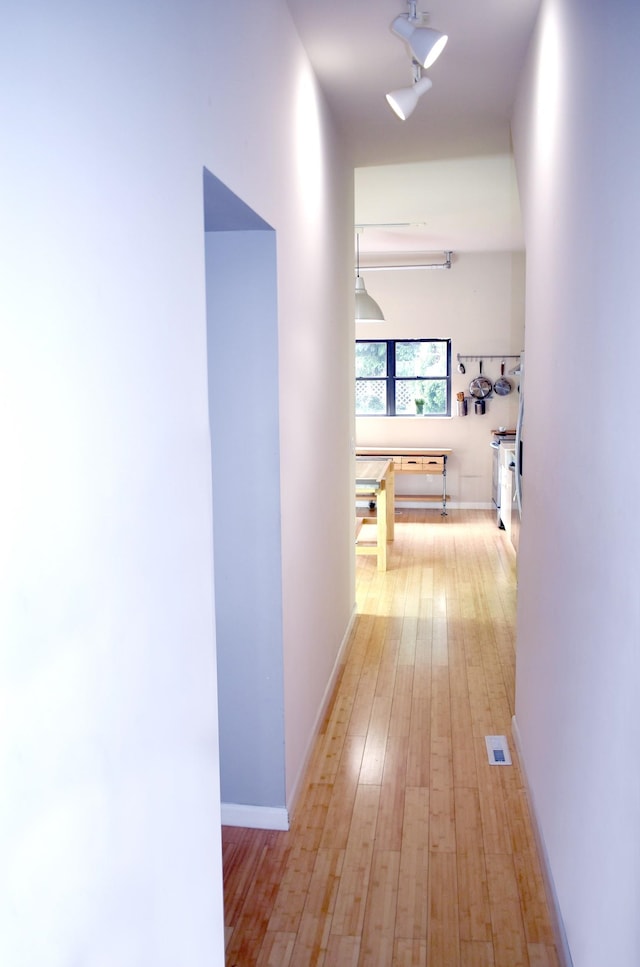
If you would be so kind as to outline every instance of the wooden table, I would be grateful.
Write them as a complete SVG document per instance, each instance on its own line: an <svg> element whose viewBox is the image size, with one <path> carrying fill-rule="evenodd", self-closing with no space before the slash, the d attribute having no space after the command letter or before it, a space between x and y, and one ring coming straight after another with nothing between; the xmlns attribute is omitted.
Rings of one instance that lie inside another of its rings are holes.
<svg viewBox="0 0 640 967"><path fill-rule="evenodd" d="M377 503L377 540L375 544L360 544L356 541L356 554L376 554L378 570L387 570L387 542L394 540L394 521L395 507L394 484L394 468L393 461L388 459L368 459L364 460L356 459L356 496L369 498Z"/></svg>
<svg viewBox="0 0 640 967"><path fill-rule="evenodd" d="M394 472L402 474L423 474L430 475L434 474L442 476L442 492L441 496L434 494L404 494L395 496L395 500L418 501L441 501L442 505L441 516L447 516L446 508L448 497L446 490L447 458L452 452L451 448L405 447L371 447L357 446L356 451L356 457L391 459L394 464Z"/></svg>

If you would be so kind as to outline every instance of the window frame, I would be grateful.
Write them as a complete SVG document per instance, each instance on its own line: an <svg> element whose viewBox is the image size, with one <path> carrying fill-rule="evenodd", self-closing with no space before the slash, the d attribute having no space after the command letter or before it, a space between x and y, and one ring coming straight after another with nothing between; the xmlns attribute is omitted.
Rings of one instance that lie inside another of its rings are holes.
<svg viewBox="0 0 640 967"><path fill-rule="evenodd" d="M386 344L386 376L364 377L355 377L356 383L370 381L384 381L386 385L386 412L360 414L356 412L356 418L385 417L402 418L406 417L413 418L418 415L422 418L446 418L451 417L452 377L451 367L452 343L451 338L430 337L422 338L377 339L373 338L355 340L356 344ZM401 343L436 343L446 343L446 375L434 377L396 377L396 344ZM406 382L412 380L421 383L445 380L446 402L446 413L426 413L422 414L396 413L396 383L400 381Z"/></svg>

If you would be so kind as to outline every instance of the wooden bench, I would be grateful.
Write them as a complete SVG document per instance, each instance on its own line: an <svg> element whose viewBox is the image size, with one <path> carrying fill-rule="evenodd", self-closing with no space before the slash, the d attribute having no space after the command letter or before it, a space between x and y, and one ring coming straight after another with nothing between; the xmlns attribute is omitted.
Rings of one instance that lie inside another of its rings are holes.
<svg viewBox="0 0 640 967"><path fill-rule="evenodd" d="M356 517L356 554L376 554L378 570L387 570L387 541L393 541L394 533L394 484L393 461L386 459L371 460L356 461L356 494L358 498L365 497L376 502L377 514L375 518ZM376 538L369 543L358 539L362 526L368 522L376 524Z"/></svg>

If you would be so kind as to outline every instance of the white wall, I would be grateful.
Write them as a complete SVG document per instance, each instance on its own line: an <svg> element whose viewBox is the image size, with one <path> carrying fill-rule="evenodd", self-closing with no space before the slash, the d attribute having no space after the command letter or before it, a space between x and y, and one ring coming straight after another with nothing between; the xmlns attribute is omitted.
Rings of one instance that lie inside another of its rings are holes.
<svg viewBox="0 0 640 967"><path fill-rule="evenodd" d="M208 61L216 70L210 95L213 106L212 145L209 169L277 231L279 331L280 472L281 483L286 802L292 807L321 704L353 606L352 500L349 463L353 424L352 390L353 318L353 176L283 1L266 4L253 0L248 5L215 5L216 28L209 36ZM238 128L238 104L242 104L243 128Z"/></svg>
<svg viewBox="0 0 640 967"><path fill-rule="evenodd" d="M380 305L385 316L385 323L359 323L356 327L356 339L396 338L450 338L452 342L452 413L458 390L469 396L469 383L479 372L478 362L466 362L466 374L458 374L456 355L519 353L523 346L524 326L524 255L520 253L461 253L454 256L451 270L362 271L367 290ZM491 506L491 430L501 426L515 427L517 412L517 377L511 377L514 389L507 397L492 396L487 402L485 415L475 415L472 399L468 405L468 416L463 418L361 417L356 418L356 437L358 445L421 446L447 446L455 450L448 461L447 488L454 504L465 506ZM399 492L418 492L425 487L424 478L402 477L397 482ZM500 375L500 359L483 363L483 374L494 380ZM507 360L505 374L518 360Z"/></svg>
<svg viewBox="0 0 640 967"><path fill-rule="evenodd" d="M102 4L29 0L5 5L0 40L0 110L3 117L0 324L0 703L3 711L0 739L0 961L13 966L222 964L223 946L213 594L210 449L208 420L202 172L206 166L273 226L278 236L281 475L287 786L292 790L351 610L349 444L351 424L349 372L352 217L351 180L283 1L225 6L206 0ZM309 514L309 491L321 494L315 514Z"/></svg>
<svg viewBox="0 0 640 967"><path fill-rule="evenodd" d="M640 6L625 0L614 0L605 11L592 0L544 0L530 61L523 80L514 123L514 140L527 247L525 502L520 541L516 714L527 772L575 967L634 966L640 963L639 903L640 785L638 773L640 640L636 498L640 483L636 410L629 366L640 355L637 227L640 215L637 171L640 137L637 103Z"/></svg>

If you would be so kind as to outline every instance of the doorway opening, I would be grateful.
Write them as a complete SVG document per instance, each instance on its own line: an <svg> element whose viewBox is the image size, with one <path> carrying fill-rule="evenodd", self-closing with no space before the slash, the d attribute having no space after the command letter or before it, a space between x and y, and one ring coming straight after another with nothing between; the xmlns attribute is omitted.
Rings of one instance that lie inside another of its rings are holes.
<svg viewBox="0 0 640 967"><path fill-rule="evenodd" d="M282 591L276 235L272 227L205 168L204 191L208 385L212 467L215 617L218 682L222 818L224 824L288 829L285 792Z"/></svg>

